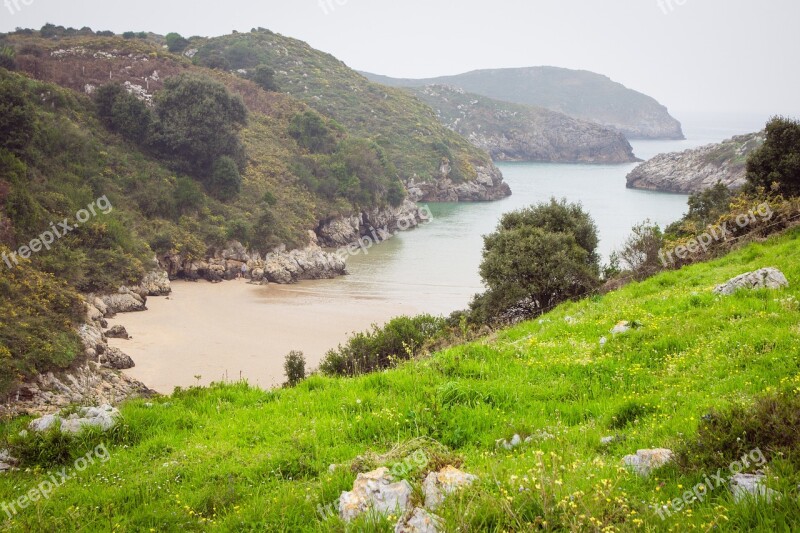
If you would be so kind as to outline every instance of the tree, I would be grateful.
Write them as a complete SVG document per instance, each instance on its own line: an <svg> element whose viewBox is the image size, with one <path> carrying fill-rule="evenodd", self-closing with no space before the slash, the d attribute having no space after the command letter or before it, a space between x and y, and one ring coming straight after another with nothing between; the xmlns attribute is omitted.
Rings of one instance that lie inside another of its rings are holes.
<svg viewBox="0 0 800 533"><path fill-rule="evenodd" d="M483 262L480 267L480 275L488 287L487 293L474 299L472 306L474 318L482 322L492 321L509 310L517 307L524 308L524 314L540 314L560 302L586 294L599 284L599 259L596 249L598 242L596 226L580 205L552 200L532 207L504 215L496 232L484 238Z"/></svg>
<svg viewBox="0 0 800 533"><path fill-rule="evenodd" d="M16 153L22 152L28 145L36 132L36 119L34 109L25 97L18 85L14 84L10 78L0 79L0 147Z"/></svg>
<svg viewBox="0 0 800 533"><path fill-rule="evenodd" d="M284 368L287 379L287 385L290 387L294 387L304 379L305 379L305 358L303 352L297 351L291 351L285 358Z"/></svg>
<svg viewBox="0 0 800 533"><path fill-rule="evenodd" d="M118 133L127 139L139 144L144 143L149 137L153 119L151 111L146 104L128 92L120 84L107 84L95 90L94 99L100 120L111 130Z"/></svg>
<svg viewBox="0 0 800 533"><path fill-rule="evenodd" d="M336 139L331 128L327 125L325 121L318 113L309 110L294 116L289 127L289 133L297 142L302 147L312 153L331 153L336 147Z"/></svg>
<svg viewBox="0 0 800 533"><path fill-rule="evenodd" d="M224 85L212 79L191 75L181 75L166 80L163 89L156 98L157 131L153 144L164 156L173 158L174 166L204 181L212 176L212 167L222 156L227 156L235 161L240 168L245 164L244 149L238 137L239 130L247 123L247 110L241 98L230 94Z"/></svg>
<svg viewBox="0 0 800 533"><path fill-rule="evenodd" d="M747 179L752 188L762 187L768 191L773 191L792 197L800 195L800 122L782 117L775 117L766 125L766 141L760 148L751 153L747 163Z"/></svg>
<svg viewBox="0 0 800 533"><path fill-rule="evenodd" d="M223 201L228 201L238 195L241 189L242 179L234 160L227 156L222 156L214 163L213 170L209 184L209 190L215 197Z"/></svg>
<svg viewBox="0 0 800 533"><path fill-rule="evenodd" d="M632 232L618 254L618 258L637 279L645 279L663 268L660 261L659 254L664 244L663 233L658 225L650 221L646 221L633 227Z"/></svg>
<svg viewBox="0 0 800 533"><path fill-rule="evenodd" d="M250 75L250 79L266 91L275 92L279 90L274 78L275 74L274 70L266 65L258 65Z"/></svg>
<svg viewBox="0 0 800 533"><path fill-rule="evenodd" d="M180 35L180 34L172 32L174 33L168 33L165 37L169 51L175 53L181 53L189 46L189 41Z"/></svg>

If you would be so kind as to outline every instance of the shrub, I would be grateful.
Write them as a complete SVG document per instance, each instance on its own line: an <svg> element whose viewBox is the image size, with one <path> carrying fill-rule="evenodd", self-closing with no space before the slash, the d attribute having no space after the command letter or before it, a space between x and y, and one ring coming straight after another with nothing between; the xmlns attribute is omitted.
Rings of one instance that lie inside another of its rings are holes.
<svg viewBox="0 0 800 533"><path fill-rule="evenodd" d="M678 454L681 466L692 469L713 469L727 466L758 447L763 452L767 460L777 457L787 460L796 467L800 467L800 396L788 392L781 394L772 394L760 398L753 404L747 407L736 405L723 410L714 411L704 416L698 429L696 437L684 443Z"/></svg>
<svg viewBox="0 0 800 533"><path fill-rule="evenodd" d="M158 132L153 144L164 156L173 158L174 166L200 179L212 177L212 167L222 156L227 156L244 165L244 150L238 136L239 129L247 122L247 110L241 98L230 94L224 85L211 79L190 75L181 75L166 80L163 89L157 97L156 108Z"/></svg>
<svg viewBox="0 0 800 533"><path fill-rule="evenodd" d="M146 104L128 92L120 84L108 84L98 88L94 95L94 100L100 120L111 130L118 133L127 139L138 144L142 144L148 139L152 123L152 115Z"/></svg>
<svg viewBox="0 0 800 533"><path fill-rule="evenodd" d="M14 48L7 46L0 46L0 68L4 68L8 70L16 70L16 61Z"/></svg>
<svg viewBox="0 0 800 533"><path fill-rule="evenodd" d="M428 315L421 315L414 317L400 317L392 320L382 327L374 326L371 331L357 334L350 338L346 344L328 352L319 368L326 375L351 376L388 368L402 360L407 360L417 356L424 349L425 345L433 340L443 332L446 326L445 319Z"/></svg>
<svg viewBox="0 0 800 533"><path fill-rule="evenodd" d="M766 141L760 148L751 153L747 163L747 179L752 188L761 188L788 196L800 196L800 121L775 116L766 126Z"/></svg>
<svg viewBox="0 0 800 533"><path fill-rule="evenodd" d="M224 156L215 161L211 178L209 182L209 190L215 197L222 201L229 201L238 195L241 189L242 179L234 160L228 156Z"/></svg>
<svg viewBox="0 0 800 533"><path fill-rule="evenodd" d="M306 377L305 369L306 361L303 353L299 351L291 351L285 358L284 368L288 386L294 387Z"/></svg>
<svg viewBox="0 0 800 533"><path fill-rule="evenodd" d="M19 154L28 146L36 131L36 124L35 111L16 84L10 78L0 78L0 147Z"/></svg>
<svg viewBox="0 0 800 533"><path fill-rule="evenodd" d="M330 153L336 148L336 139L331 128L327 125L325 121L319 114L312 111L308 111L294 116L289 127L289 133L297 142L302 147L312 153Z"/></svg>
<svg viewBox="0 0 800 533"><path fill-rule="evenodd" d="M485 294L475 298L472 303L473 321L492 322L512 310L515 315L537 315L568 299L584 295L599 284L599 258L596 252L598 241L596 228L589 215L578 205L554 200L504 215L496 232L484 238L483 260L479 273L489 289Z"/></svg>
<svg viewBox="0 0 800 533"><path fill-rule="evenodd" d="M258 65L250 75L250 79L260 86L263 90L274 92L279 90L274 78L276 72L266 65Z"/></svg>
<svg viewBox="0 0 800 533"><path fill-rule="evenodd" d="M719 182L713 187L690 195L688 202L688 211L680 221L674 223L667 227L666 233L672 236L688 236L696 234L698 230L701 230L714 223L722 216L729 212L733 195L728 187Z"/></svg>
<svg viewBox="0 0 800 533"><path fill-rule="evenodd" d="M619 259L627 269L636 279L644 279L663 268L660 261L659 254L664 244L663 234L659 226L648 220L633 227L631 236L629 236L618 255Z"/></svg>
<svg viewBox="0 0 800 533"><path fill-rule="evenodd" d="M189 45L189 41L180 35L180 34L172 32L174 33L168 33L165 37L169 51L175 53L180 53L184 51Z"/></svg>

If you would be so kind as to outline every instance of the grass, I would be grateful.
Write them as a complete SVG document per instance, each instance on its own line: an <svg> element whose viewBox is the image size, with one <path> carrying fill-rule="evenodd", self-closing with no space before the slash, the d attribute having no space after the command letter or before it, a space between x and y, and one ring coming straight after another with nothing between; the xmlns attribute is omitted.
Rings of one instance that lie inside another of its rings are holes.
<svg viewBox="0 0 800 533"><path fill-rule="evenodd" d="M451 348L385 372L347 379L312 376L293 389L262 391L240 383L179 391L148 404L137 399L122 406L124 425L108 435L90 434L71 444L66 464L106 440L111 460L93 465L1 526L8 531L344 531L347 527L337 517L318 513L351 487L357 470L394 464L419 450L456 463L481 478L473 487L453 497L439 510L448 531L709 531L793 531L800 523L797 488L800 474L792 462L766 450L770 486L783 494L774 504L735 503L728 489L718 488L705 499L662 521L651 507L679 497L711 472L690 462L668 466L643 480L622 467L621 457L642 448L667 447L677 451L696 441L703 418L778 392L794 396L800 392L800 307L800 228L768 241L752 244L717 261L668 272L610 294L560 306L537 321L526 322L475 343ZM713 287L739 274L767 266L780 267L792 285L781 291L741 292L726 298L712 294ZM40 465L0 477L0 503L13 501L43 481L52 462L43 459ZM42 446L16 436L27 420L7 421L1 428L19 447ZM518 434L534 439L512 450L498 449L495 442ZM614 337L608 331L621 320L638 321L642 327ZM357 523L353 530L393 531L392 522ZM401 470L417 485L428 467ZM601 437L617 436L613 443L601 446ZM329 464L353 466L329 471Z"/></svg>

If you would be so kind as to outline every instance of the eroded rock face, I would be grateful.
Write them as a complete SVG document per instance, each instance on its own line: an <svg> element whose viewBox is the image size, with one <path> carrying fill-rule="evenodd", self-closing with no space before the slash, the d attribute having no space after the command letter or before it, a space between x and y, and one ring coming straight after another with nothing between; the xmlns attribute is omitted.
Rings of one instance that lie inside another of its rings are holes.
<svg viewBox="0 0 800 533"><path fill-rule="evenodd" d="M447 496L461 489L470 485L478 479L475 475L465 473L452 466L448 466L437 472L430 472L423 483L423 492L425 496L425 508L432 510L438 508Z"/></svg>
<svg viewBox="0 0 800 533"><path fill-rule="evenodd" d="M473 145L488 152L494 161L531 161L577 163L596 163L613 164L639 161L634 155L632 147L622 133L591 122L575 119L564 114L539 107L527 106L495 100L443 85L431 85L414 90L415 94L435 110L439 119L445 126L467 138Z"/></svg>
<svg viewBox="0 0 800 533"><path fill-rule="evenodd" d="M410 510L411 506L412 486L406 481L395 482L387 467L383 467L371 472L359 474L356 479L352 491L342 493L339 503L339 514L344 521L349 522L366 512L372 512L383 515L394 513L404 514Z"/></svg>
<svg viewBox="0 0 800 533"><path fill-rule="evenodd" d="M117 313L140 312L146 310L146 297L125 287L121 287L116 294L103 295L99 297L105 306L104 316L107 318L113 318Z"/></svg>
<svg viewBox="0 0 800 533"><path fill-rule="evenodd" d="M432 182L419 182L412 179L407 182L407 188L410 200L417 201L448 202L463 202L490 201L502 199L511 195L511 189L503 180L501 172L494 165L476 166L477 177L470 181L454 181L448 174L449 165L443 165L442 171L443 177Z"/></svg>
<svg viewBox="0 0 800 533"><path fill-rule="evenodd" d="M108 329L105 333L106 338L112 338L128 340L130 337L125 327L121 325L116 325Z"/></svg>
<svg viewBox="0 0 800 533"><path fill-rule="evenodd" d="M146 274L138 288L135 292L149 296L166 296L170 295L172 291L169 276L167 272L159 268Z"/></svg>
<svg viewBox="0 0 800 533"><path fill-rule="evenodd" d="M714 294L730 295L741 289L753 290L762 289L770 289L774 290L787 287L789 286L788 280L782 272L775 268L769 267L735 277L727 282L718 286L714 290Z"/></svg>
<svg viewBox="0 0 800 533"><path fill-rule="evenodd" d="M73 434L77 434L90 427L100 428L103 432L111 429L115 426L120 415L119 411L108 404L105 404L99 407L82 407L76 412L66 417L56 414L46 415L31 422L28 429L34 432L45 432L53 429L57 429L64 433Z"/></svg>
<svg viewBox="0 0 800 533"><path fill-rule="evenodd" d="M631 188L688 194L697 192L713 187L719 182L732 189L741 188L746 182L746 159L751 152L761 146L765 140L765 133L761 132L742 136L738 136L718 144L713 144L682 152L661 154L637 167L627 176L627 187Z"/></svg>
<svg viewBox="0 0 800 533"><path fill-rule="evenodd" d="M418 206L407 199L399 207L391 207L379 208L346 217L341 217L322 222L316 231L319 242L325 246L334 247L345 246L358 241L363 237L379 242L388 239L393 233L410 229L422 223L429 221L432 217L429 210Z"/></svg>
<svg viewBox="0 0 800 533"><path fill-rule="evenodd" d="M649 476L652 471L672 462L674 455L672 451L668 449L645 449L637 451L635 455L628 455L623 458L623 464L633 470L639 475L643 477Z"/></svg>

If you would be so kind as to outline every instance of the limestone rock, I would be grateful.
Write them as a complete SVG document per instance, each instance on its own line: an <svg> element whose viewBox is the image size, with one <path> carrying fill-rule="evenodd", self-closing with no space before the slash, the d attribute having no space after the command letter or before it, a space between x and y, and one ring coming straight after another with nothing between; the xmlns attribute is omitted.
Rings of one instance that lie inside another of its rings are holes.
<svg viewBox="0 0 800 533"><path fill-rule="evenodd" d="M99 361L104 367L119 370L124 370L134 368L135 364L131 357L125 354L120 350L114 347L107 346L99 357Z"/></svg>
<svg viewBox="0 0 800 533"><path fill-rule="evenodd" d="M627 321L622 321L615 326L610 332L614 335L618 335L626 333L631 329L631 324Z"/></svg>
<svg viewBox="0 0 800 533"><path fill-rule="evenodd" d="M349 522L366 512L372 512L383 515L394 513L405 514L411 507L412 486L406 481L394 482L386 466L370 472L359 474L356 479L352 491L342 493L339 503L339 514L344 521Z"/></svg>
<svg viewBox="0 0 800 533"><path fill-rule="evenodd" d="M643 477L647 477L652 471L661 467L669 463L673 460L674 455L672 451L668 449L643 449L637 451L635 455L628 455L623 458L624 465L629 467L634 470L637 474Z"/></svg>
<svg viewBox="0 0 800 533"><path fill-rule="evenodd" d="M714 289L714 294L730 295L741 289L748 289L752 290L761 289L778 289L790 286L788 280L780 270L771 267L740 275L719 286Z"/></svg>
<svg viewBox="0 0 800 533"><path fill-rule="evenodd" d="M124 287L116 294L104 295L100 297L106 307L105 318L113 318L117 313L138 312L146 310L146 298Z"/></svg>
<svg viewBox="0 0 800 533"><path fill-rule="evenodd" d="M712 144L684 152L661 154L637 167L627 176L627 187L632 188L687 194L698 192L712 187L720 182L732 189L740 189L746 182L746 160L748 155L763 144L765 140L765 133L761 132L735 137L718 144Z"/></svg>
<svg viewBox="0 0 800 533"><path fill-rule="evenodd" d="M765 481L766 477L762 474L744 474L740 473L735 475L731 478L731 490L736 503L747 500L758 500L770 503L780 497L780 493L765 486Z"/></svg>
<svg viewBox="0 0 800 533"><path fill-rule="evenodd" d="M413 510L410 516L401 518L395 526L395 533L439 533L441 524L441 518L428 512L422 508L418 507Z"/></svg>
<svg viewBox="0 0 800 533"><path fill-rule="evenodd" d="M460 489L468 486L478 479L475 475L465 473L451 466L447 466L438 472L430 472L423 483L423 492L425 496L425 507L431 510L435 510L444 500L447 496L455 492Z"/></svg>
<svg viewBox="0 0 800 533"><path fill-rule="evenodd" d="M148 272L143 279L138 288L135 292L149 296L157 297L170 295L172 291L169 276L167 272L159 268L159 269Z"/></svg>
<svg viewBox="0 0 800 533"><path fill-rule="evenodd" d="M109 329L105 333L106 338L112 338L128 340L130 337L125 327L121 325L116 325Z"/></svg>
<svg viewBox="0 0 800 533"><path fill-rule="evenodd" d="M81 432L87 427L95 427L99 428L103 431L107 431L115 426L120 415L118 410L106 404L99 407L82 407L77 412L70 415L66 418L62 418L60 415L47 415L32 421L29 425L29 430L39 433L49 431L52 429L59 429L62 433L77 434Z"/></svg>

